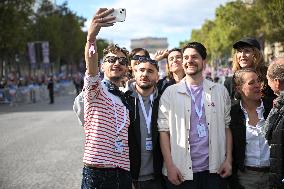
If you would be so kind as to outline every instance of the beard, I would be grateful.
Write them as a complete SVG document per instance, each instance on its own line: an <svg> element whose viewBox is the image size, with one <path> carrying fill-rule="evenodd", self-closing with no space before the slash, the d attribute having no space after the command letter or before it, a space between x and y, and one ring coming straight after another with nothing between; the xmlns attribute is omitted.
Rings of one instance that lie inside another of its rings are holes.
<svg viewBox="0 0 284 189"><path fill-rule="evenodd" d="M135 83L142 89L149 89L156 85L156 83L154 82L151 82L147 83L142 83L144 84L140 83Z"/></svg>
<svg viewBox="0 0 284 189"><path fill-rule="evenodd" d="M199 70L199 67L196 71L192 72L187 72L187 75L193 76L198 74L202 72L203 70L201 67Z"/></svg>
<svg viewBox="0 0 284 189"><path fill-rule="evenodd" d="M187 72L187 68L190 66L188 65L186 65L185 72L187 75L194 76L202 72L203 70L203 63L201 67L198 67L198 65L193 65L197 68L193 71L192 70L188 71Z"/></svg>
<svg viewBox="0 0 284 189"><path fill-rule="evenodd" d="M121 80L122 77L116 76L112 77L111 77L108 79L114 82L117 82Z"/></svg>

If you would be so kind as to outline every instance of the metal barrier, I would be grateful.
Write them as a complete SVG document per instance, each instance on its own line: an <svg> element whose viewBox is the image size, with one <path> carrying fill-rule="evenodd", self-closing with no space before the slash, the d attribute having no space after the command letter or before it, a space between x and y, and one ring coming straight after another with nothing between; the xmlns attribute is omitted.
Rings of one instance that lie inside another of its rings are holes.
<svg viewBox="0 0 284 189"><path fill-rule="evenodd" d="M49 92L46 85L34 85L32 84L28 86L14 87L0 89L0 104L9 104L11 105L23 103L34 103L42 101L45 101L49 99ZM70 88L73 92L75 89L73 85L73 83L68 81L69 82L64 82L56 83L54 86L54 95L57 96L62 95L66 95L70 90Z"/></svg>
<svg viewBox="0 0 284 189"><path fill-rule="evenodd" d="M3 103L1 104L6 103L10 103L9 100L9 89L7 88L3 88L5 89L0 89L0 103Z"/></svg>

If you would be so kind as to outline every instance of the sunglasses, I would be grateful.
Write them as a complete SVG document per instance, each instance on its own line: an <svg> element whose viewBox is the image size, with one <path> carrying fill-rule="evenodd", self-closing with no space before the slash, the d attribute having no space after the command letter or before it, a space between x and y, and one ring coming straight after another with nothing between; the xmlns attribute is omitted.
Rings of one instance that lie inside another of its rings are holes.
<svg viewBox="0 0 284 189"><path fill-rule="evenodd" d="M130 59L135 60L136 60L140 62L140 63L145 62L150 62L148 63L153 64L157 66L158 64L158 62L157 61L147 57L145 56L135 55Z"/></svg>
<svg viewBox="0 0 284 189"><path fill-rule="evenodd" d="M114 64L118 59L118 62L119 64L124 66L127 65L128 65L128 59L125 57L119 57L111 56L107 56L106 58L106 62L107 61L112 64Z"/></svg>

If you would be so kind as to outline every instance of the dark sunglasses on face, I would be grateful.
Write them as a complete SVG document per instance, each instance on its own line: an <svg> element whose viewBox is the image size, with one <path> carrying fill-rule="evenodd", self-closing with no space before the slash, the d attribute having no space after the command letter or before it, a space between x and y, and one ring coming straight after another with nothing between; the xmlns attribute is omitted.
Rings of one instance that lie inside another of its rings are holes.
<svg viewBox="0 0 284 189"><path fill-rule="evenodd" d="M118 59L119 64L124 66L128 64L128 59L125 57L119 57L111 56L107 56L106 58L106 62L107 61L112 64L114 64Z"/></svg>
<svg viewBox="0 0 284 189"><path fill-rule="evenodd" d="M146 56L134 55L132 58L132 60L136 60L140 62L140 63L144 62L148 62L155 65L158 65L158 62L157 61L147 57Z"/></svg>

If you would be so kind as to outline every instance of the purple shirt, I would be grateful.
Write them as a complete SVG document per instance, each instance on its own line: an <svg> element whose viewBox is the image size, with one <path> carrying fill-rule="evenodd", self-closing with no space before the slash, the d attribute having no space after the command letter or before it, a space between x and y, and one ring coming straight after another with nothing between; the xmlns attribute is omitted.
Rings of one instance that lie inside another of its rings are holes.
<svg viewBox="0 0 284 189"><path fill-rule="evenodd" d="M189 140L188 138L190 148L190 152L192 163L192 169L194 173L209 170L209 151L208 128L206 122L205 110L204 105L204 101L203 99L202 114L201 118L199 118L197 113L195 109L195 104L196 103L198 107L199 111L201 107L201 102L203 90L203 86L202 84L198 86L194 85L191 85L187 86L188 92L190 96L192 91L192 94L195 98L195 102L194 101L192 97L191 100L191 110L190 121ZM206 135L202 137L199 137L197 126L199 124L203 124L205 128ZM190 86L190 91L189 89Z"/></svg>

